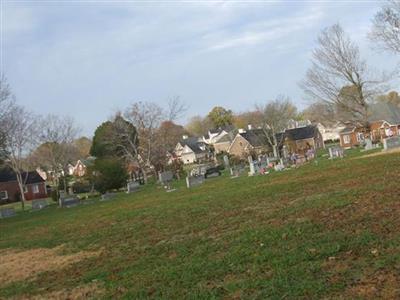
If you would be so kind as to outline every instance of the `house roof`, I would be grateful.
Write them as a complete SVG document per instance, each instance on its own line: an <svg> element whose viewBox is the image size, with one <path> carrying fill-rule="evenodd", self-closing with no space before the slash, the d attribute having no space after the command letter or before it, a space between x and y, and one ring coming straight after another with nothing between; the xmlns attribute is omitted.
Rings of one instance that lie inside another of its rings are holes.
<svg viewBox="0 0 400 300"><path fill-rule="evenodd" d="M204 149L203 151L200 147L201 144L205 144L201 142L198 137L189 137L185 139L181 139L179 143L183 146L187 146L195 153L201 153L206 151Z"/></svg>
<svg viewBox="0 0 400 300"><path fill-rule="evenodd" d="M347 125L344 129L340 131L340 134L345 134L352 133L355 129L356 127L351 125Z"/></svg>
<svg viewBox="0 0 400 300"><path fill-rule="evenodd" d="M400 124L400 108L396 105L394 103L380 102L379 103L375 103L370 106L371 115L368 121L373 122L379 120L384 120L391 124L392 125L396 125Z"/></svg>
<svg viewBox="0 0 400 300"><path fill-rule="evenodd" d="M31 171L29 172L23 172L22 175L23 179L25 179L27 175L26 183L24 184L32 184L44 182L46 181L41 177L37 171ZM9 168L2 168L4 169L0 169L0 182L6 182L15 181L17 180L15 172L13 171Z"/></svg>
<svg viewBox="0 0 400 300"><path fill-rule="evenodd" d="M90 156L85 159L80 159L81 162L84 166L89 167L87 166L92 166L94 164L95 158L96 157Z"/></svg>
<svg viewBox="0 0 400 300"><path fill-rule="evenodd" d="M218 128L210 129L209 132L213 134L220 133L223 131L225 131L229 133L231 131L235 130L235 127L232 125L226 125Z"/></svg>
<svg viewBox="0 0 400 300"><path fill-rule="evenodd" d="M290 139L293 140L300 140L307 139L315 137L318 131L317 127L313 125L308 125L308 126L291 129L286 130L285 132L285 136Z"/></svg>
<svg viewBox="0 0 400 300"><path fill-rule="evenodd" d="M252 129L241 133L238 133L244 138L254 147L258 147L268 145L268 140L264 133L262 129Z"/></svg>

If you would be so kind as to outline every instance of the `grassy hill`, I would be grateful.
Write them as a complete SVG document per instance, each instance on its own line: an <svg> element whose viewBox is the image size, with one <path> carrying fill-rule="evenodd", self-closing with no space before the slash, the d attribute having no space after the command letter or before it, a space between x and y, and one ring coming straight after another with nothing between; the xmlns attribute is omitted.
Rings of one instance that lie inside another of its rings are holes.
<svg viewBox="0 0 400 300"><path fill-rule="evenodd" d="M207 180L204 185L187 190L183 182L177 183L177 191L168 193L156 186L149 186L134 195L119 194L116 200L85 205L68 209L52 207L40 212L24 213L14 218L0 221L0 297L33 298L115 298L138 299L151 298L174 299L225 299L372 298L399 298L400 264L400 153L362 158L354 153L342 160L329 161L325 158L297 169L262 176L231 179L227 176Z"/></svg>

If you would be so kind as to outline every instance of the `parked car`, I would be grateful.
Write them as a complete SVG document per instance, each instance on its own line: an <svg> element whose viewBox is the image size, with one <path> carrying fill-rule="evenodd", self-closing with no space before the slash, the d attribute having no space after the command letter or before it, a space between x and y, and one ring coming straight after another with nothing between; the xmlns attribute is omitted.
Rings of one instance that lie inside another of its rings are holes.
<svg viewBox="0 0 400 300"><path fill-rule="evenodd" d="M208 168L205 173L204 176L205 178L212 177L216 177L221 175L221 172L219 167L211 167L213 168Z"/></svg>

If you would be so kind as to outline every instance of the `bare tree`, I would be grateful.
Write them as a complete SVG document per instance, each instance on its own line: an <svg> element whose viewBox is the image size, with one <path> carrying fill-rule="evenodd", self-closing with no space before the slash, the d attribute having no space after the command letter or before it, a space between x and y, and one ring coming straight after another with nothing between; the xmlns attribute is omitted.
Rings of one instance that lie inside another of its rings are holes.
<svg viewBox="0 0 400 300"><path fill-rule="evenodd" d="M65 177L68 171L68 165L79 158L79 152L74 142L79 130L72 118L53 115L49 115L41 119L41 131L39 135L39 141L41 144L39 148L34 152L34 156L40 165L53 172L53 178L58 190L60 178L63 178L64 182L64 191L67 192Z"/></svg>
<svg viewBox="0 0 400 300"><path fill-rule="evenodd" d="M128 166L138 166L143 172L144 180L147 184L147 179L146 172L144 172L145 167L145 163L143 159L141 159L140 153L141 149L140 147L138 134L137 130L133 124L125 119L120 113L117 113L112 122L113 126L112 135L113 135L110 139L117 150L118 156L122 157Z"/></svg>
<svg viewBox="0 0 400 300"><path fill-rule="evenodd" d="M16 175L21 197L22 208L25 209L25 195L24 193L26 182L28 178L28 172L23 172L24 166L26 163L26 159L29 153L33 148L36 143L36 139L38 126L37 118L31 113L19 106L13 104L13 106L5 117L4 123L2 125L5 142L1 150L5 165L11 168Z"/></svg>
<svg viewBox="0 0 400 300"><path fill-rule="evenodd" d="M170 98L168 102L167 115L167 120L173 122L171 121L175 121L183 116L184 112L185 114L188 109L188 106L182 101L181 100L179 96L175 96L171 98Z"/></svg>
<svg viewBox="0 0 400 300"><path fill-rule="evenodd" d="M369 104L375 96L381 93L384 88L384 84L387 80L383 75L381 79L372 78L365 60L361 59L358 46L356 45L348 38L340 25L336 24L322 31L318 39L318 47L314 50L312 60L312 65L301 85L306 94L310 96L312 100L322 101L344 110L351 115L353 122L361 123L368 128Z"/></svg>
<svg viewBox="0 0 400 300"><path fill-rule="evenodd" d="M284 137L283 133L287 127L289 120L294 119L297 113L297 109L290 100L290 99L284 96L280 95L275 100L268 103L264 105L256 105L256 110L262 117L262 129L266 138L268 142L272 148L275 157L279 157L279 147L282 145Z"/></svg>
<svg viewBox="0 0 400 300"><path fill-rule="evenodd" d="M163 119L165 119L163 109L155 103L151 102L136 102L126 111L124 115L125 119L134 125L137 130L138 134L139 142L138 160L141 160L146 167L149 168L152 166L153 160L152 162L153 155L156 150L155 148L156 138L157 129L158 129Z"/></svg>
<svg viewBox="0 0 400 300"><path fill-rule="evenodd" d="M400 53L400 1L396 0L388 0L386 4L382 6L381 10L376 14L373 20L373 27L369 35L372 41L377 42L381 49L390 51L394 53Z"/></svg>

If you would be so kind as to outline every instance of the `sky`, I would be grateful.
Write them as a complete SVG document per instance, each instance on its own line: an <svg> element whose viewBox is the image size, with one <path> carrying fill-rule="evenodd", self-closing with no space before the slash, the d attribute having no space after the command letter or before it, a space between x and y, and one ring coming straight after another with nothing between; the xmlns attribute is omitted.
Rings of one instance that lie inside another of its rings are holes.
<svg viewBox="0 0 400 300"><path fill-rule="evenodd" d="M316 38L323 28L339 22L354 41L358 43L362 56L368 60L372 66L381 69L390 69L398 61L391 54L378 52L367 38L373 16L379 9L380 1L154 1L2 1L1 41L2 59L2 70L8 79L18 102L36 113L72 116L82 129L84 135L91 137L95 128L119 110L124 110L136 101L151 101L165 107L170 98L177 96L188 105L190 110L178 122L184 125L190 117L196 115L205 115L215 106L222 106L238 112L252 109L256 103L264 103L281 94L289 96L301 110L308 103L299 85L309 67L312 50L316 47Z"/></svg>

